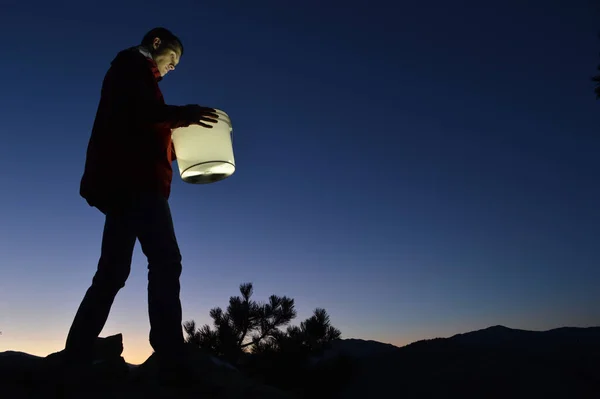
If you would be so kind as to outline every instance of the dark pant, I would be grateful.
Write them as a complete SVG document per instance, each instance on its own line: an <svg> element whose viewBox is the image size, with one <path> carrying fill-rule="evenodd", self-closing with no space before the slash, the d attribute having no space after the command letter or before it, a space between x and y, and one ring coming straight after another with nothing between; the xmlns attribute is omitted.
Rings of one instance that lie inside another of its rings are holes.
<svg viewBox="0 0 600 399"><path fill-rule="evenodd" d="M132 257L135 243L138 238L142 249L148 260L148 305L150 324L150 343L157 355L177 353L183 347L182 316L179 279L182 270L181 256L175 234L169 205L167 200L160 195L139 195L121 204L102 210L106 215L100 258L98 268L78 310L67 338L65 352L72 360L88 362L92 357L93 345L105 325L116 294L124 286L130 272Z"/></svg>

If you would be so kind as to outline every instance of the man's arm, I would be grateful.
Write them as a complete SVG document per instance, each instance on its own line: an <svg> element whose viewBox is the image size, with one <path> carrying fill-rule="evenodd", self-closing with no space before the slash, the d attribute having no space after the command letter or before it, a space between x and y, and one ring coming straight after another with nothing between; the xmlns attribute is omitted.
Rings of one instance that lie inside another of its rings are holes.
<svg viewBox="0 0 600 399"><path fill-rule="evenodd" d="M143 60L131 60L131 62L122 62L112 67L112 78L113 98L117 103L116 108L124 111L124 117L136 124L163 127L171 129L190 125L200 120L203 113L207 113L208 108L195 105L178 106L165 104L158 96L157 85L152 74Z"/></svg>

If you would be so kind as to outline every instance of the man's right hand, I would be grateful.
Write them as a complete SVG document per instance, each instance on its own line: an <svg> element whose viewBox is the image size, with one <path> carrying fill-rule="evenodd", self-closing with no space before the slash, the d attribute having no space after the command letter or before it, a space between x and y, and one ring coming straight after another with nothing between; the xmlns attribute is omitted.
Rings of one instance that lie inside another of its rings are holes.
<svg viewBox="0 0 600 399"><path fill-rule="evenodd" d="M198 105L186 105L189 124L196 124L202 126L206 128L212 128L213 126L204 122L214 123L218 123L218 115L215 109Z"/></svg>

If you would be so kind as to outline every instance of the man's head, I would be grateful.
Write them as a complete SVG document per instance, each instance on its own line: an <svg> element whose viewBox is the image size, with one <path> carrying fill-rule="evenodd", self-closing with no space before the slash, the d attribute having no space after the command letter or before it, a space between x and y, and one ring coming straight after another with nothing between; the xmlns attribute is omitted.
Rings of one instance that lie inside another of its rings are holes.
<svg viewBox="0 0 600 399"><path fill-rule="evenodd" d="M179 38L166 29L161 27L153 29L146 34L142 40L141 45L149 50L160 72L163 77L170 71L175 69L178 64L183 53L183 46Z"/></svg>

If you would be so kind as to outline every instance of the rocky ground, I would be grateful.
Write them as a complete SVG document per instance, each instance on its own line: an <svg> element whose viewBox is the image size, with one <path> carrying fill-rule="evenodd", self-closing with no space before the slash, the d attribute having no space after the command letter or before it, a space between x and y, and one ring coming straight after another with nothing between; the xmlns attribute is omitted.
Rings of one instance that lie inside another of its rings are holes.
<svg viewBox="0 0 600 399"><path fill-rule="evenodd" d="M158 382L156 361L153 355L140 366L128 365L121 356L122 350L122 337L119 335L98 339L95 365L91 374L79 373L75 371L64 372L58 367L60 352L44 358L20 352L3 352L0 356L0 397L13 399L24 398L57 398L114 399L193 398L254 398L291 399L297 396L257 382L247 377L232 366L200 351L196 354L198 366L202 368L202 378L176 386L166 386Z"/></svg>
<svg viewBox="0 0 600 399"><path fill-rule="evenodd" d="M600 399L600 327L580 328L563 328L546 331L527 331L496 326L447 338L420 341L401 348L372 341L352 340L337 340L325 353L312 357L303 365L288 359L250 359L240 370L199 350L195 359L202 371L199 378L176 387L166 387L158 383L155 360L152 356L141 366L127 365L121 356L122 344L120 335L98 340L96 357L99 361L93 377L87 378L73 374L61 377L52 371L52 356L42 358L18 352L0 352L0 398L91 398L142 399L163 398L325 398L329 399L396 398L555 398Z"/></svg>

